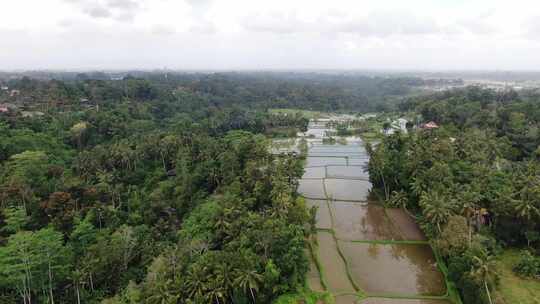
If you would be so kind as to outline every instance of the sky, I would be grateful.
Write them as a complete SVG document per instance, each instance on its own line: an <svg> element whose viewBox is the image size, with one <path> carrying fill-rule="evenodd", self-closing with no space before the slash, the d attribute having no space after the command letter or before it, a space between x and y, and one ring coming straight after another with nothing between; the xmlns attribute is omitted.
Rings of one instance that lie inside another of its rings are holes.
<svg viewBox="0 0 540 304"><path fill-rule="evenodd" d="M71 70L137 69L214 70L375 69L414 70L540 70L540 0L263 0L0 0L0 70L48 69Z"/></svg>

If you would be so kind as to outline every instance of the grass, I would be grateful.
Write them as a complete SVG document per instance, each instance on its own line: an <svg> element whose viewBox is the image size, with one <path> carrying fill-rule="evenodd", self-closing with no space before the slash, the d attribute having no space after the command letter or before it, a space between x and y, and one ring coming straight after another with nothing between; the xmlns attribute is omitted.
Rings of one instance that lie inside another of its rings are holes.
<svg viewBox="0 0 540 304"><path fill-rule="evenodd" d="M334 302L333 297L330 293L326 292L315 292L305 289L304 290L300 290L294 293L286 294L280 297L273 302L273 304L297 304L301 303L308 304L317 304L321 303L328 304L333 304Z"/></svg>
<svg viewBox="0 0 540 304"><path fill-rule="evenodd" d="M382 137L383 136L382 133L372 132L363 132L360 136L363 140L367 142L371 142L376 140L380 140Z"/></svg>
<svg viewBox="0 0 540 304"><path fill-rule="evenodd" d="M540 304L540 280L529 278L524 278L520 277L513 272L512 269L519 259L519 250L515 249L505 250L500 257L500 268L499 266L500 281L495 294L498 303L511 304Z"/></svg>

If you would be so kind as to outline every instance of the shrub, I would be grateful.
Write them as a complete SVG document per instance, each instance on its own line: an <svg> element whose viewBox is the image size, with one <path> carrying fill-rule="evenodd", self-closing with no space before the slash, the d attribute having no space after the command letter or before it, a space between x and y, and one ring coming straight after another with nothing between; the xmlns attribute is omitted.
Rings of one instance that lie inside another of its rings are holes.
<svg viewBox="0 0 540 304"><path fill-rule="evenodd" d="M520 258L517 264L513 267L513 271L518 274L523 276L540 278L540 257L535 256L529 251L526 250L521 253Z"/></svg>

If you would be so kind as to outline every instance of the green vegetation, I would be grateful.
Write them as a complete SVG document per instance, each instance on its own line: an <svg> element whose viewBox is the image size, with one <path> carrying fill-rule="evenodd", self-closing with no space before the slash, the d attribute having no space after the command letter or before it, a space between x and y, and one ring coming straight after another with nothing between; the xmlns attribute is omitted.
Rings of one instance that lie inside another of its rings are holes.
<svg viewBox="0 0 540 304"><path fill-rule="evenodd" d="M299 303L312 304L318 304L322 303L327 304L334 304L333 296L326 292L322 293L319 293L307 290L302 290L292 294L287 294L280 297L272 303L277 304L295 304Z"/></svg>
<svg viewBox="0 0 540 304"><path fill-rule="evenodd" d="M426 96L411 97L397 107L394 102L424 83L421 79L326 75L257 73L177 74L142 73L119 80L108 80L106 75L63 75L64 80L20 78L3 81L21 93L14 96L0 94L0 102L10 104L0 115L0 295L1 303L271 303L334 301L330 295L306 290L305 276L309 266L306 250L313 228L314 215L296 193L303 163L300 155L271 155L268 137L289 137L306 129L309 118L320 117L322 111L335 112L401 110L337 126L339 135L361 134L366 139L381 142L375 147L368 145L370 178L375 192L387 205L401 207L414 214L435 247L439 265L466 303L527 303L538 292L537 263L539 254L540 192L540 109L537 95L494 91L472 88ZM410 132L383 136L381 132L395 116L411 118ZM435 121L441 127L421 130L419 122ZM305 153L308 144L303 141L298 147ZM449 298L456 298L453 287L449 287ZM518 254L526 248L531 255Z"/></svg>
<svg viewBox="0 0 540 304"><path fill-rule="evenodd" d="M5 100L20 108L0 115L0 303L190 303L268 303L281 296L303 288L309 264L305 252L310 213L295 192L302 172L302 159L289 155L276 157L270 153L266 135L276 135L276 128L288 128L295 132L306 127L307 118L270 113L259 107L249 107L245 101L227 102L219 97L178 88L179 82L156 81L130 77L120 81L94 80L66 81L10 80L10 86L22 90L19 96ZM22 110L43 111L43 115L23 117Z"/></svg>
<svg viewBox="0 0 540 304"><path fill-rule="evenodd" d="M435 243L448 268L448 276L457 286L465 303L495 303L494 294L500 288L512 288L501 284L500 263L506 256L501 254L501 247L528 247L537 255L540 249L536 236L540 228L540 160L538 152L540 141L537 130L540 125L540 115L537 96L527 95L520 96L513 91L497 92L473 87L465 89L426 96L412 98L399 107L408 113L414 112L421 116L423 121L435 121L440 127L423 129L418 123L408 135L400 132L384 137L376 148L368 145L370 178L379 197L389 205L402 207L415 215L426 233ZM518 303L518 299L504 299L509 303Z"/></svg>
<svg viewBox="0 0 540 304"><path fill-rule="evenodd" d="M513 266L513 271L519 275L527 277L536 278L540 278L540 258L535 256L529 251L523 251L520 256L518 262Z"/></svg>
<svg viewBox="0 0 540 304"><path fill-rule="evenodd" d="M283 114L295 116L299 115L309 120L314 119L322 118L327 115L321 112L305 110L292 109L288 109L282 108L283 109L278 109L270 108L272 109L268 109L269 113L277 115L279 114L283 115Z"/></svg>
<svg viewBox="0 0 540 304"><path fill-rule="evenodd" d="M500 277L500 283L495 297L502 303L512 303L535 304L540 302L538 295L540 294L540 280L518 276L512 269L519 263L521 256L519 250L504 250L499 257L500 263L500 267L498 270Z"/></svg>

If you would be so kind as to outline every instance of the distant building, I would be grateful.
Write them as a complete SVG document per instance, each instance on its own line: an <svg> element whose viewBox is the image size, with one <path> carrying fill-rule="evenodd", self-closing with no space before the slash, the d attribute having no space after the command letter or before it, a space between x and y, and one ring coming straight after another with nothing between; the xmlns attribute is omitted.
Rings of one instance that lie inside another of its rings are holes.
<svg viewBox="0 0 540 304"><path fill-rule="evenodd" d="M0 105L0 113L3 113L14 112L18 110L18 107L15 105L11 103L3 103L1 104Z"/></svg>
<svg viewBox="0 0 540 304"><path fill-rule="evenodd" d="M21 111L22 118L23 117L28 117L43 116L44 114L43 112L37 111Z"/></svg>
<svg viewBox="0 0 540 304"><path fill-rule="evenodd" d="M20 95L20 91L18 90L11 90L10 95L10 97L12 97Z"/></svg>
<svg viewBox="0 0 540 304"><path fill-rule="evenodd" d="M390 125L390 128L386 130L383 130L386 135L391 135L397 132L407 133L408 131L406 127L408 120L403 118L399 118L399 119L392 121Z"/></svg>
<svg viewBox="0 0 540 304"><path fill-rule="evenodd" d="M424 124L423 124L419 127L422 129L434 129L439 128L439 125L432 121L429 122Z"/></svg>
<svg viewBox="0 0 540 304"><path fill-rule="evenodd" d="M7 86L1 86L0 89L4 91L10 90L9 89L9 87Z"/></svg>
<svg viewBox="0 0 540 304"><path fill-rule="evenodd" d="M408 120L403 118L400 118L392 122L392 127L395 129L397 129L404 132L407 132L407 127L406 127Z"/></svg>

